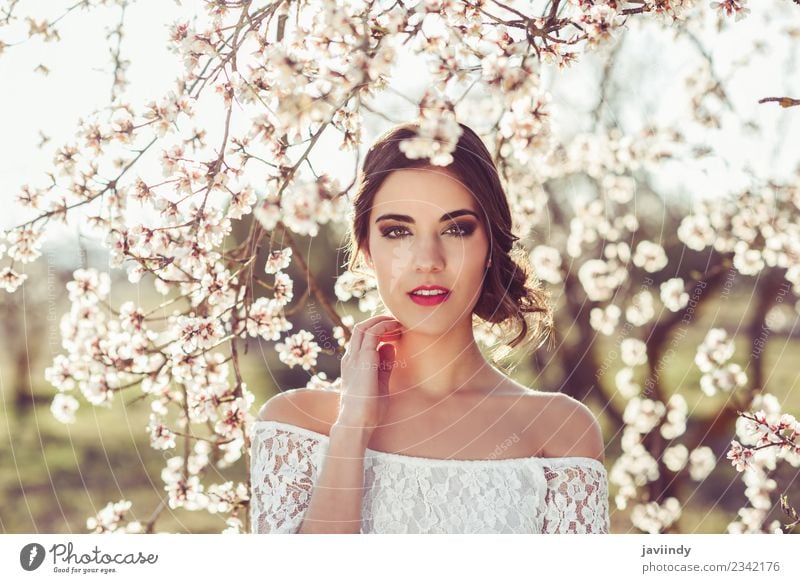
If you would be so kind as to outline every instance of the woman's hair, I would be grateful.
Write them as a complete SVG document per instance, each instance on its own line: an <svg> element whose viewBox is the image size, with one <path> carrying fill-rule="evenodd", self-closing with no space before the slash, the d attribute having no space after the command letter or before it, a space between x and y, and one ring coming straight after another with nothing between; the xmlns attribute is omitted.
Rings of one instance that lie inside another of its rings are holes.
<svg viewBox="0 0 800 583"><path fill-rule="evenodd" d="M453 161L443 169L457 178L476 199L480 217L489 239L491 266L487 268L482 293L473 311L474 315L487 322L498 324L502 331L500 342L490 355L493 360L504 351L515 348L527 339L526 345L536 344L537 349L552 333L552 314L549 302L549 296L532 273L526 251L513 244L520 239L512 233L512 218L507 197L491 155L478 135L466 125L459 124L463 131L452 154ZM426 158L410 159L399 149L400 141L417 136L418 125L415 121L394 126L377 139L366 154L354 196L350 238L348 245L349 261L348 268L355 273L363 266L360 251L368 250L369 217L375 196L386 178L395 170L414 168L419 169L437 169ZM527 322L526 314L538 314L534 322Z"/></svg>

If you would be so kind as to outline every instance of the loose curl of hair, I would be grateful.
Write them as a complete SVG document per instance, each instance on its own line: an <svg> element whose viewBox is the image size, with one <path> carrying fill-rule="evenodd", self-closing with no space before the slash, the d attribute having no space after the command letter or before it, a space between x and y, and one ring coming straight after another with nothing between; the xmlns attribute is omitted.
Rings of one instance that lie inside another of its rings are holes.
<svg viewBox="0 0 800 583"><path fill-rule="evenodd" d="M491 155L480 137L468 125L459 124L463 131L452 155L454 160L446 167L432 166L426 158L408 159L398 146L402 140L416 137L419 125L415 122L408 122L393 127L380 136L367 152L360 173L351 211L350 234L347 249L349 256L348 269L354 273L366 273L360 269L365 266L360 252L368 249L369 217L376 194L387 177L394 171L402 169L443 169L458 179L479 203L482 224L489 236L491 265L486 270L482 292L472 314L482 320L499 326L501 331L499 346L490 351L490 358L495 362L504 353L521 346L533 346L532 350L542 345L549 337L552 341L552 311L549 294L534 275L526 251L515 244L519 239L512 231L512 217L507 197ZM528 315L535 315L530 322Z"/></svg>

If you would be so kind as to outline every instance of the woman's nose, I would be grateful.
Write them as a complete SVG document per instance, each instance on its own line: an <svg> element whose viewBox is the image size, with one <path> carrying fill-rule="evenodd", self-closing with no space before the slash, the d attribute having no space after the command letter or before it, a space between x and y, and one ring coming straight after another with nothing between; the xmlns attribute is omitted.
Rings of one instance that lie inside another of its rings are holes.
<svg viewBox="0 0 800 583"><path fill-rule="evenodd" d="M439 271L443 269L445 264L444 256L441 247L436 243L431 241L425 242L423 241L416 245L413 251L413 258L414 266L417 271Z"/></svg>

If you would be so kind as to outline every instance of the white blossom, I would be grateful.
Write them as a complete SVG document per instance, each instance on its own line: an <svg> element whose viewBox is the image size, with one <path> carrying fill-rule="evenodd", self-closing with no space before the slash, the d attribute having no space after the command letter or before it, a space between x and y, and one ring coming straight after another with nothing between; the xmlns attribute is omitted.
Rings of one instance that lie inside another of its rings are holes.
<svg viewBox="0 0 800 583"><path fill-rule="evenodd" d="M704 374L700 380L700 389L708 396L714 396L717 392L721 391L730 393L745 386L747 382L747 377L741 366L735 363L730 363Z"/></svg>
<svg viewBox="0 0 800 583"><path fill-rule="evenodd" d="M149 421L147 428L150 434L150 442L152 447L156 449L163 450L174 448L176 444L175 435L160 419L156 414L150 414Z"/></svg>
<svg viewBox="0 0 800 583"><path fill-rule="evenodd" d="M199 349L207 349L213 347L220 341L224 334L224 329L219 321L211 318L196 317L192 312L189 316L179 316L177 322L182 350L187 353L191 353Z"/></svg>
<svg viewBox="0 0 800 583"><path fill-rule="evenodd" d="M647 359L646 344L642 341L636 338L624 338L620 344L620 353L622 361L629 367L633 367L638 365L647 364Z"/></svg>
<svg viewBox="0 0 800 583"><path fill-rule="evenodd" d="M21 274L17 272L9 267L4 267L0 272L0 288L5 289L7 292L12 293L28 278L27 274Z"/></svg>
<svg viewBox="0 0 800 583"><path fill-rule="evenodd" d="M667 402L667 408L666 419L662 424L660 428L661 435L666 439L671 440L676 438L685 433L688 411L688 407L685 398L679 393L674 393Z"/></svg>
<svg viewBox="0 0 800 583"><path fill-rule="evenodd" d="M333 335L339 345L340 346L344 347L346 343L345 335L344 330L342 326L334 326L332 330ZM346 315L341 318L342 324L348 328L348 330L352 330L354 325L354 317L351 315Z"/></svg>
<svg viewBox="0 0 800 583"><path fill-rule="evenodd" d="M255 192L251 186L246 186L241 189L232 193L228 209L228 218L233 219L240 219L245 215L250 214L257 199Z"/></svg>
<svg viewBox="0 0 800 583"><path fill-rule="evenodd" d="M626 398L630 398L639 395L641 391L641 386L637 383L633 382L633 378L634 372L632 368L628 367L624 367L619 370L615 376L615 384L621 395Z"/></svg>
<svg viewBox="0 0 800 583"><path fill-rule="evenodd" d="M663 459L665 466L670 470L674 472L679 472L687 463L689 456L688 450L684 444L678 444L677 445L669 447L664 450Z"/></svg>
<svg viewBox="0 0 800 583"><path fill-rule="evenodd" d="M700 446L692 451L689 457L689 468L691 479L698 481L704 480L713 470L716 466L717 460L712 450L707 446Z"/></svg>
<svg viewBox="0 0 800 583"><path fill-rule="evenodd" d="M590 259L583 263L578 272L578 277L588 297L592 301L596 301L601 302L609 300L612 296L615 289L622 283L624 276L605 261L597 259Z"/></svg>
<svg viewBox="0 0 800 583"><path fill-rule="evenodd" d="M710 224L709 218L706 215L698 214L683 218L677 232L679 239L691 249L697 251L701 251L706 247L714 243L716 233Z"/></svg>
<svg viewBox="0 0 800 583"><path fill-rule="evenodd" d="M645 289L639 292L632 297L629 305L626 309L626 319L635 326L642 326L651 321L655 315L655 311L653 297L650 291Z"/></svg>
<svg viewBox="0 0 800 583"><path fill-rule="evenodd" d="M662 302L667 309L673 312L677 312L688 304L689 296L685 289L684 279L676 277L663 282L660 287L660 297Z"/></svg>
<svg viewBox="0 0 800 583"><path fill-rule="evenodd" d="M764 268L765 264L761 252L756 249L751 249L746 242L739 240L735 246L735 252L733 260L733 265L738 271L744 275L756 275Z"/></svg>
<svg viewBox="0 0 800 583"><path fill-rule="evenodd" d="M427 158L433 166L447 166L453 162L452 154L463 131L457 122L454 115L441 100L429 94L422 99L420 106L422 117L419 123L419 128L416 136L401 141L398 148L410 159Z"/></svg>
<svg viewBox="0 0 800 583"><path fill-rule="evenodd" d="M633 397L628 403L623 414L623 419L625 423L636 429L639 433L646 434L658 425L665 414L666 408L662 402L645 398Z"/></svg>
<svg viewBox="0 0 800 583"><path fill-rule="evenodd" d="M607 336L611 336L619 323L621 313L621 309L613 303L603 308L596 307L591 309L590 314L590 324L592 328Z"/></svg>
<svg viewBox="0 0 800 583"><path fill-rule="evenodd" d="M555 285L561 283L562 279L560 270L561 268L561 257L559 252L556 248L544 245L537 245L530 254L530 261L535 270L537 276L541 279L547 282Z"/></svg>
<svg viewBox="0 0 800 583"><path fill-rule="evenodd" d="M605 195L610 199L619 204L624 205L630 202L633 198L636 188L636 183L634 179L628 176L616 175L609 174L603 177L602 184Z"/></svg>
<svg viewBox="0 0 800 583"><path fill-rule="evenodd" d="M10 245L7 251L8 256L15 260L24 263L29 263L35 260L41 256L41 248L44 232L41 228L37 230L33 225L29 226L13 229L6 235L7 240Z"/></svg>
<svg viewBox="0 0 800 583"><path fill-rule="evenodd" d="M291 247L289 247L279 250L271 250L264 268L266 274L274 274L289 267L293 251Z"/></svg>
<svg viewBox="0 0 800 583"><path fill-rule="evenodd" d="M702 372L711 372L713 369L722 365L733 356L735 349L733 340L729 338L727 333L724 329L718 328L714 328L708 331L695 356L695 362Z"/></svg>
<svg viewBox="0 0 800 583"><path fill-rule="evenodd" d="M285 342L277 343L275 347L280 360L291 367L298 365L307 370L317 365L317 356L321 350L319 346L314 340L314 335L304 329L297 333L287 338Z"/></svg>
<svg viewBox="0 0 800 583"><path fill-rule="evenodd" d="M637 245L632 259L635 265L642 268L649 273L653 273L661 270L667 265L668 259L663 247L659 244L651 241L643 240Z"/></svg>
<svg viewBox="0 0 800 583"><path fill-rule="evenodd" d="M106 299L110 290L110 278L108 274L103 272L99 272L93 268L88 269L79 269L73 272L73 281L67 283L66 287L69 293L69 298L71 302L84 305L90 305Z"/></svg>
<svg viewBox="0 0 800 583"><path fill-rule="evenodd" d="M120 528L120 523L124 520L127 513L132 506L132 502L127 500L121 500L115 503L109 503L94 517L87 518L86 526L88 530L95 534L106 533L130 532L127 528Z"/></svg>
<svg viewBox="0 0 800 583"><path fill-rule="evenodd" d="M670 497L664 500L663 504L654 501L643 504L638 504L634 506L631 512L631 521L638 529L651 534L656 534L662 532L675 523L681 517L681 507L679 502L675 497Z"/></svg>
<svg viewBox="0 0 800 583"><path fill-rule="evenodd" d="M73 396L63 393L57 393L54 397L51 406L51 411L56 420L62 423L69 424L75 423L75 412L79 407L79 403Z"/></svg>

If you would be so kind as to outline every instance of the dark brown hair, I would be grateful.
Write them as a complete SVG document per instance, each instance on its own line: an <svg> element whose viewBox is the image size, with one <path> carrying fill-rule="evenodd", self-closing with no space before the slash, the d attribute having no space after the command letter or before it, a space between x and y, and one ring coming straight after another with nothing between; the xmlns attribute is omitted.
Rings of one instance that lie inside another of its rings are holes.
<svg viewBox="0 0 800 583"><path fill-rule="evenodd" d="M506 347L514 349L527 339L526 345L536 344L537 349L552 333L552 312L549 303L549 296L532 273L527 253L515 244L519 239L512 231L512 218L507 197L491 155L480 137L466 125L459 124L463 131L452 154L454 160L446 167L432 166L427 158L410 159L399 149L400 141L417 136L417 122L407 122L393 127L380 136L367 152L360 174L353 202L350 236L348 269L354 273L361 272L362 259L358 251L367 251L369 232L369 216L376 194L387 177L395 170L414 168L444 169L457 178L479 203L481 220L489 238L489 255L492 265L487 268L482 293L472 313L484 321L498 324L503 332L500 342L490 355L493 361ZM534 322L527 322L526 314L538 314Z"/></svg>

